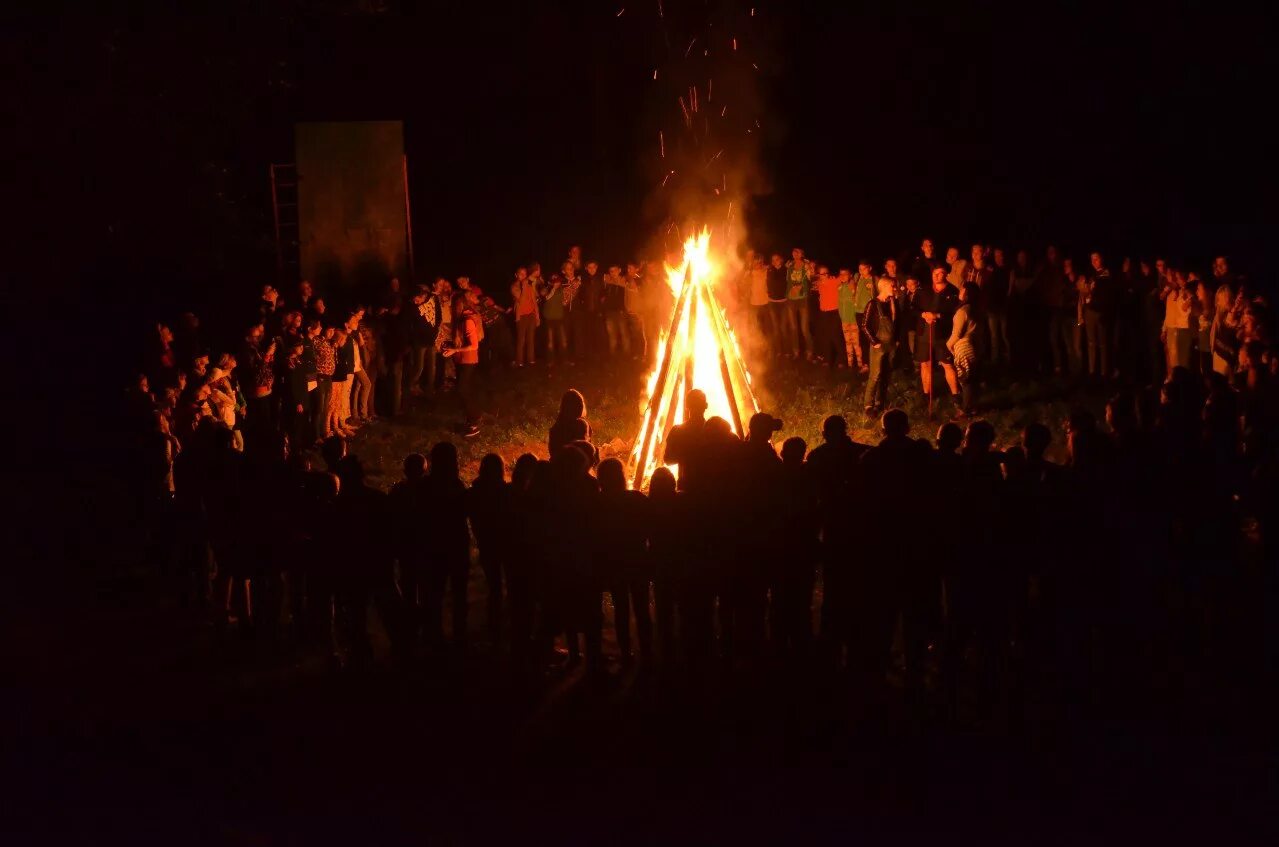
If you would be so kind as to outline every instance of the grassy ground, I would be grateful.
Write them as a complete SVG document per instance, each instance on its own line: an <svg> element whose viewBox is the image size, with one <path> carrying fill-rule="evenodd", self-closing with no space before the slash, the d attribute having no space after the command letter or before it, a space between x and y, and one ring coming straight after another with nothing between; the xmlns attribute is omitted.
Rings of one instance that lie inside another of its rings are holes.
<svg viewBox="0 0 1279 847"><path fill-rule="evenodd" d="M459 446L464 480L474 477L480 458L491 452L501 455L509 468L524 451L546 456L546 433L557 412L560 395L570 387L584 393L595 442L603 458L628 455L642 416L643 378L647 371L632 363L596 363L551 369L544 365L513 371L496 369L479 375L477 392L484 414L480 436L466 440L457 435L462 412L455 396L445 393L433 403L414 398L404 416L365 427L351 447L364 461L371 483L385 488L401 477L401 459L410 452L426 453L437 440L452 440ZM821 421L835 412L848 418L855 439L871 444L879 441L878 420L867 420L862 413L865 378L807 362L775 361L766 370L756 361L751 369L762 409L781 418L785 425L776 443L794 435L804 438L812 448L820 442ZM1050 457L1064 457L1063 424L1071 408L1083 404L1099 412L1100 398L1070 392L1068 385L1056 381L1018 384L994 380L981 395L982 415L995 426L1001 447L1018 443L1021 427L1034 420L1049 425L1055 435ZM912 436L933 438L938 426L951 418L954 409L938 373L939 391L933 424L927 423L927 398L919 392L917 372L899 371L891 383L889 404L904 408L913 420Z"/></svg>

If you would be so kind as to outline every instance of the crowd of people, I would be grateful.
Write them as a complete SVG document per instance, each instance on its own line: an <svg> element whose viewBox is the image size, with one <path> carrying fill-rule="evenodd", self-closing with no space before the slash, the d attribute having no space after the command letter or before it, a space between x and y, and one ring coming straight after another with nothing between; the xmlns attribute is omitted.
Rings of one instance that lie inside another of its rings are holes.
<svg viewBox="0 0 1279 847"><path fill-rule="evenodd" d="M855 270L815 262L796 247L787 261L777 252L768 259L750 250L733 302L753 313L755 324L774 356L822 361L866 376L864 399L867 413L882 412L893 371L919 369L919 388L931 403L936 393L933 377L939 368L961 418L975 411L976 389L989 375L1074 377L1097 386L1159 385L1177 366L1202 375L1217 373L1230 380L1257 368L1274 372L1272 311L1265 295L1231 272L1225 256L1214 259L1210 276L1175 267L1165 259L1124 258L1114 273L1100 252L1079 263L1050 246L1040 261L1032 262L1029 253L974 243L966 256L954 246L941 258L928 238L911 262L888 259L877 274L871 262L861 262Z"/></svg>
<svg viewBox="0 0 1279 847"><path fill-rule="evenodd" d="M462 403L465 437L479 424L469 386L479 362L531 367L541 339L549 361L643 359L662 307L648 266L600 269L577 251L545 282L536 264L516 272L508 307L463 278L420 286L408 297L393 279L379 299L333 314L305 281L289 305L268 285L237 352L210 356L194 315L158 329L155 349L128 397L137 416L142 498L157 509L156 549L189 595L270 639L289 631L357 662L370 659L368 611L376 608L396 659L468 642L472 549L487 588L486 639L531 666L544 666L560 654L599 669L608 597L620 658L695 668L710 662L817 661L880 681L896 638L906 691L922 695L930 671L953 699L966 666L983 702L993 703L1016 669L1047 661L1077 691L1132 678L1170 656L1224 655L1232 602L1250 581L1244 522L1252 522L1264 549L1273 548L1278 406L1266 300L1217 261L1210 281L1157 262L1126 262L1114 275L1096 252L1083 272L1051 250L1033 272L1024 250L1008 266L1003 251L974 246L970 259L935 262L929 241L907 274L891 259L878 277L865 265L836 273L794 251L790 262L748 254L736 297L725 287L726 308L739 316L753 309L765 348L777 357L811 358L866 375L866 410L882 417L882 439L875 445L855 443L842 416L825 419L820 446L795 438L773 444L782 422L758 413L740 439L694 389L646 491L630 490L622 463L598 457L581 394L570 390L549 433L546 458L525 454L510 468L488 454L471 485L461 479L457 448L447 440L404 460L404 477L388 494L368 486L348 439L358 425L401 410L404 394L429 397L449 385ZM982 364L1016 372L1069 371L1113 387L1104 422L1081 410L1069 419L1065 465L1049 462L1050 429L1029 424L1018 446L999 451L992 426L980 417L921 436L902 409L882 410L891 372L916 369L931 400L936 367L965 414Z"/></svg>
<svg viewBox="0 0 1279 847"><path fill-rule="evenodd" d="M893 377L916 383L931 409L950 402L960 419L978 411L977 388L994 378L1070 377L1098 387L1159 386L1178 366L1203 377L1216 373L1237 387L1279 374L1279 358L1273 354L1273 312L1265 295L1231 272L1225 257L1215 258L1210 277L1173 267L1165 260L1124 260L1113 274L1100 252L1077 264L1051 246L1033 267L1027 252L973 245L966 259L952 246L943 261L926 238L913 261L886 260L879 274L865 261L853 272L812 261L797 247L788 259L746 251L741 272L723 279L716 290L754 356L824 362L862 381L865 411L872 416L882 413ZM288 303L272 285L264 286L257 308L245 319L242 339L212 355L198 318L187 312L173 326L158 324L133 394L141 411L161 413L169 432L179 438L207 416L230 428L241 447L246 430L287 432L294 446L316 446L332 434L348 436L367 421L400 413L407 397L457 396L463 436L478 435L482 415L472 387L479 364L518 368L549 364L646 362L673 303L662 262L633 262L604 269L573 246L558 271L545 276L538 262L517 268L509 291L494 298L465 276L404 288L398 279L334 312L306 280Z"/></svg>

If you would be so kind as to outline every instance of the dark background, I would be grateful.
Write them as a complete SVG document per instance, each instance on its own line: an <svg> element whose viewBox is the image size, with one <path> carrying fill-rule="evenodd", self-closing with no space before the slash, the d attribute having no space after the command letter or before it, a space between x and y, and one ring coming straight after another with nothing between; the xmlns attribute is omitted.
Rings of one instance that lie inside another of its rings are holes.
<svg viewBox="0 0 1279 847"><path fill-rule="evenodd" d="M1051 238L1077 254L1095 248L1147 256L1158 252L1205 269L1212 254L1226 252L1239 269L1259 277L1263 227L1274 213L1272 166L1267 159L1264 27L1260 17L1221 4L1100 7L897 4L876 11L851 4L665 0L661 19L655 1L426 4L331 2L228 2L216 16L120 5L111 15L32 17L6 26L5 59L16 72L15 99L14 289L67 316L136 333L185 307L214 313L276 277L267 166L292 160L292 125L297 120L404 119L418 276L469 274L491 288L502 288L514 264L534 258L555 263L571 242L609 263L653 248L679 191L706 194L705 187L676 179L663 196L656 131L663 128L672 165L698 152L680 133L676 95L682 75L718 75L717 101L743 105L699 151L723 144L757 196L746 217L751 242L771 251L802 243L813 255L840 264L914 249L921 235L962 246L974 239L1039 248ZM715 51L695 68L682 58L691 35ZM743 135L750 112L760 117L756 135ZM738 55L725 48L730 30L742 39Z"/></svg>

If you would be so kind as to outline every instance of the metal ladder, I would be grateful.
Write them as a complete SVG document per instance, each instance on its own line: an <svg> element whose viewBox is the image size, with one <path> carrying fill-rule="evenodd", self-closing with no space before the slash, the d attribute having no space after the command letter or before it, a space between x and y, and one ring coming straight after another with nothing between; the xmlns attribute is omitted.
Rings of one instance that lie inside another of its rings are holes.
<svg viewBox="0 0 1279 847"><path fill-rule="evenodd" d="M298 212L298 176L296 163L270 164L270 176L275 232L278 283L282 285L297 283L300 270L300 236Z"/></svg>

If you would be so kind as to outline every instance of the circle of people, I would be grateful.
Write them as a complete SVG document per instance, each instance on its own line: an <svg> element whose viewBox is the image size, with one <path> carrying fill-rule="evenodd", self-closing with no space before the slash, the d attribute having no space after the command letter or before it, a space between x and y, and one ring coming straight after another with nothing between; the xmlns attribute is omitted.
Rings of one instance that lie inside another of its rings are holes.
<svg viewBox="0 0 1279 847"><path fill-rule="evenodd" d="M157 352L129 395L150 424L141 440L146 497L171 515L191 589L233 619L235 607L264 631L275 632L286 622L358 657L369 655L367 609L377 608L396 654L467 639L472 537L486 584L489 636L521 655L544 660L558 638L571 658L599 666L607 596L622 660L659 654L677 662L815 652L879 676L897 631L909 687L922 685L928 642L939 631L944 677L952 681L967 647L992 666L1038 614L1054 615L1053 655L1083 649L1082 629L1119 642L1133 633L1097 604L1100 567L1120 546L1134 564L1119 588L1148 617L1172 613L1159 602L1169 580L1193 583L1201 564L1235 555L1232 536L1243 513L1269 527L1274 505L1275 358L1268 342L1268 303L1217 259L1211 280L1155 262L1125 262L1115 275L1096 252L1083 273L1051 248L1033 273L1023 250L1007 265L1003 251L975 246L969 259L934 262L926 240L910 272L830 269L794 250L790 262L749 254L729 311L755 315L760 338L778 358L811 358L867 376L867 409L878 413L896 356L918 364L925 393L938 365L962 412L971 407L964 390L980 357L1013 370L1045 367L1119 385L1102 424L1083 411L1068 421L1065 466L1046 459L1052 432L1040 423L1026 426L1019 445L1000 452L990 423L944 424L932 442L914 437L905 411L887 410L876 446L852 442L843 417L828 417L814 450L798 437L773 445L782 422L758 413L741 439L693 391L666 442L664 461L645 492L631 490L618 460L598 461L582 395L569 391L548 437L548 461L526 453L509 469L489 454L470 488L460 480L456 447L447 441L404 460L404 477L387 495L364 484L360 460L346 452L350 427L373 419L374 384L385 385L397 412L402 388L425 396L452 380L473 430L465 385L486 347L494 364L532 365L534 329L548 322L547 357L567 356L564 328L577 305L603 332L572 331L578 356L596 343L613 356L642 359L646 320L644 268L605 271L595 300L594 261L578 276L573 257L545 284L536 265L517 272L506 308L464 278L422 286L406 301L393 279L381 300L329 322L323 300L304 282L293 309L268 285L239 357L224 353L211 368L191 315L177 334L160 325ZM1037 543L1065 514L1080 531L1050 550ZM487 345L511 320L523 352ZM1166 559L1185 564L1171 577L1148 564ZM422 379L439 362L454 371ZM999 529L986 518L1011 516Z"/></svg>

